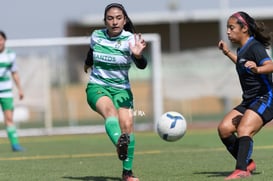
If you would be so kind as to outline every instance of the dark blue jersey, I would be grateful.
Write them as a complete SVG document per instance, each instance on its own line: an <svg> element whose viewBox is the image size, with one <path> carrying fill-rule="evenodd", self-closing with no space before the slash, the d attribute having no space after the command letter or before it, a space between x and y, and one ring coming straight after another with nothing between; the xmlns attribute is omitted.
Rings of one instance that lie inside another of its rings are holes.
<svg viewBox="0 0 273 181"><path fill-rule="evenodd" d="M250 69L245 67L244 65L247 60L255 61L257 66L261 66L264 62L264 61L271 60L271 59L267 53L264 46L258 41L254 38L250 37L246 44L242 47L237 50L237 58L236 69L239 76L240 83L242 88L243 94L242 96L244 101L248 102L252 102L255 98L259 97L269 92L272 92L273 88L272 78L272 74L259 74L253 73Z"/></svg>

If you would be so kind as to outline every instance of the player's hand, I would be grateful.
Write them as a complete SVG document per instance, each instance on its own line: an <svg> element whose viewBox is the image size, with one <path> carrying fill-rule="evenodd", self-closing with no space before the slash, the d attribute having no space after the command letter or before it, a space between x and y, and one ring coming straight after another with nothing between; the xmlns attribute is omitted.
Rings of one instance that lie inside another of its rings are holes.
<svg viewBox="0 0 273 181"><path fill-rule="evenodd" d="M245 62L244 66L249 69L254 73L258 73L258 68L257 64L253 61L248 60L247 62L246 60L246 64Z"/></svg>
<svg viewBox="0 0 273 181"><path fill-rule="evenodd" d="M143 39L141 34L134 34L135 44L129 43L129 45L133 55L137 58L141 58L143 50L145 49L146 45L146 43L144 39Z"/></svg>
<svg viewBox="0 0 273 181"><path fill-rule="evenodd" d="M19 100L22 100L24 97L23 91L20 89L19 91L18 89Z"/></svg>
<svg viewBox="0 0 273 181"><path fill-rule="evenodd" d="M222 52L226 55L230 50L228 48L227 44L222 40L220 40L218 44L218 47L221 51L222 49Z"/></svg>

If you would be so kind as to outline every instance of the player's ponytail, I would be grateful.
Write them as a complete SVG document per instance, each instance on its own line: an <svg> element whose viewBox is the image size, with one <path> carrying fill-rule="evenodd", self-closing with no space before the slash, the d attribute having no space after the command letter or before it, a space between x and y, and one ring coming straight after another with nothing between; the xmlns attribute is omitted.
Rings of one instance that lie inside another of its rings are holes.
<svg viewBox="0 0 273 181"><path fill-rule="evenodd" d="M106 20L106 15L108 10L113 7L119 8L123 13L126 19L126 24L124 26L124 30L128 31L132 33L133 33L137 32L135 30L135 28L125 9L122 4L116 3L112 3L108 5L107 5L104 12L104 23Z"/></svg>
<svg viewBox="0 0 273 181"><path fill-rule="evenodd" d="M238 20L238 24L242 27L245 25L248 26L248 33L250 36L254 36L256 40L257 40L261 43L267 48L271 45L272 33L270 32L266 32L266 27L264 23L255 21L254 19L245 12L237 12L232 15L232 17L234 17Z"/></svg>

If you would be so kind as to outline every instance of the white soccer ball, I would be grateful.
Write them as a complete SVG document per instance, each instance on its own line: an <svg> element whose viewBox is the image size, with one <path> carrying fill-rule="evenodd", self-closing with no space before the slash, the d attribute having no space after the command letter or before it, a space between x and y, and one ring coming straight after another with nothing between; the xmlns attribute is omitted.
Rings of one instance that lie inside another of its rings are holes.
<svg viewBox="0 0 273 181"><path fill-rule="evenodd" d="M185 135L187 128L187 124L186 120L180 113L172 111L168 111L170 112L167 112L162 115L160 120L158 120L156 124L157 128L157 132L158 134L163 140L168 141L176 141L180 139Z"/></svg>

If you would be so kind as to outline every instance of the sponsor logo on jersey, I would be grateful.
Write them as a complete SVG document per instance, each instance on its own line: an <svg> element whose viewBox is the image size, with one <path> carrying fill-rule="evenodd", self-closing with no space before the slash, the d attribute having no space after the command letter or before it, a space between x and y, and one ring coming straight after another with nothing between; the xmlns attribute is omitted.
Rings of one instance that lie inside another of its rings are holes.
<svg viewBox="0 0 273 181"><path fill-rule="evenodd" d="M115 57L106 55L95 55L95 57L97 60L101 60L109 62L115 62L116 61Z"/></svg>
<svg viewBox="0 0 273 181"><path fill-rule="evenodd" d="M121 45L121 40L118 40L116 44L115 43L115 48L117 48L118 49Z"/></svg>

